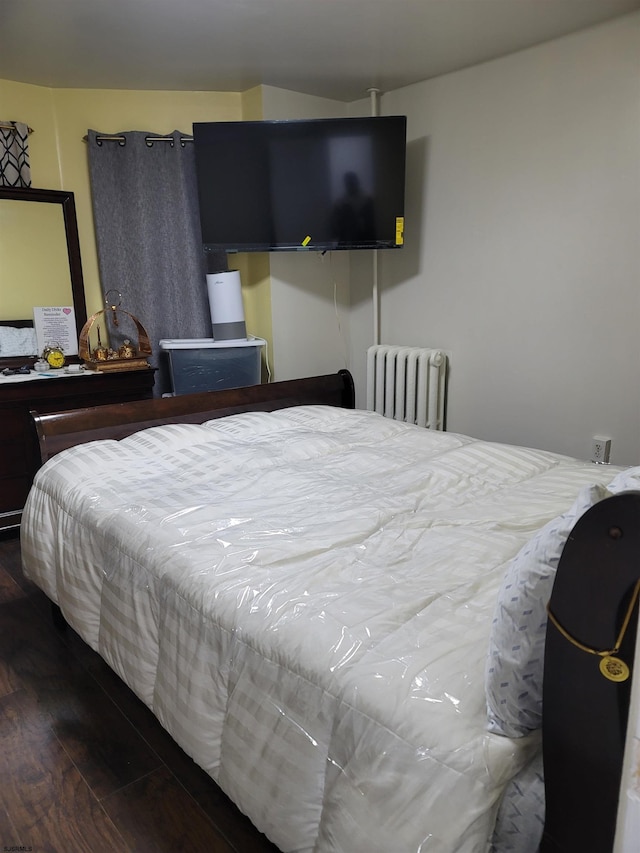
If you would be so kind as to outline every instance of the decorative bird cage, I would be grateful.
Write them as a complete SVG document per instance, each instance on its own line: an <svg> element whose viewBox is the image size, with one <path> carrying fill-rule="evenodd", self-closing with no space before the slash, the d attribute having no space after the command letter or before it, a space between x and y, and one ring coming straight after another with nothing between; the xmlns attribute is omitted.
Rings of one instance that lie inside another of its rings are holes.
<svg viewBox="0 0 640 853"><path fill-rule="evenodd" d="M120 308L120 302L111 304L106 308L94 314L88 319L80 333L79 342L79 356L84 362L87 369L103 372L142 369L150 367L148 359L152 355L152 350L147 332L141 323L135 316ZM113 340L123 327L131 330L129 337L123 337L121 342ZM119 301L122 296L118 293Z"/></svg>

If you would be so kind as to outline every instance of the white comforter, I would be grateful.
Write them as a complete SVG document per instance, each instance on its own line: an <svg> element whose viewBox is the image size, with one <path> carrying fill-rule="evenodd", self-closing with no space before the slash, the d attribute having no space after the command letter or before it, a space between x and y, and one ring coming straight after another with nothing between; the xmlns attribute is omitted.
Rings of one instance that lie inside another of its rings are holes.
<svg viewBox="0 0 640 853"><path fill-rule="evenodd" d="M487 850L502 788L538 747L536 737L514 741L487 733L484 684L485 655L496 594L507 563L536 529L570 506L582 485L610 480L611 470L544 452L478 442L463 436L411 427L368 412L301 406L278 412L239 415L201 425L155 427L119 442L93 442L59 454L38 473L24 513L22 535L25 572L61 607L68 621L152 709L176 740L283 851L343 851L347 853L463 853Z"/></svg>

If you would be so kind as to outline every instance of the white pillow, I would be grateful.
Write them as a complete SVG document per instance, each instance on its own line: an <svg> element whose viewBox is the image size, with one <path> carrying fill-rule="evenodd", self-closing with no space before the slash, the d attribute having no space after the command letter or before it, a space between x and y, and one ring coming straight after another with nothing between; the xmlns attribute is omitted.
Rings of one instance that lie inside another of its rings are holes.
<svg viewBox="0 0 640 853"><path fill-rule="evenodd" d="M640 466L625 469L617 474L607 487L612 494L616 494L627 491L640 491Z"/></svg>
<svg viewBox="0 0 640 853"><path fill-rule="evenodd" d="M37 354L37 342L35 329L32 327L21 328L9 326L0 326L0 356L5 357L9 357L28 356Z"/></svg>
<svg viewBox="0 0 640 853"><path fill-rule="evenodd" d="M498 812L490 849L491 853L537 853L542 838L545 815L545 799L542 750L540 749L533 758L510 782L505 789Z"/></svg>
<svg viewBox="0 0 640 853"><path fill-rule="evenodd" d="M486 665L485 684L489 730L508 737L521 737L540 727L542 720L542 687L545 639L547 619L546 607L549 600L558 563L567 538L575 523L591 506L611 495L605 486L591 485L583 488L570 509L550 522L535 534L513 559L509 565L499 592L492 628Z"/></svg>

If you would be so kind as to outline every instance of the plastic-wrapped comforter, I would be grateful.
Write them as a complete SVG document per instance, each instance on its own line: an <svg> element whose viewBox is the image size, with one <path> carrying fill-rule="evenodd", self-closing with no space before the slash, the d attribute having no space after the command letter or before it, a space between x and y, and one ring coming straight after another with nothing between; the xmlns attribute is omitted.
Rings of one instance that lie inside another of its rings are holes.
<svg viewBox="0 0 640 853"><path fill-rule="evenodd" d="M513 740L487 732L484 681L485 657L497 590L508 562L538 527L568 507L581 487L594 481L596 466L541 451L484 443L462 436L415 428L368 412L314 406L232 416L205 424L158 426L120 441L91 442L50 459L37 476L23 516L22 542L25 573L59 604L67 620L154 712L176 740L283 851L343 851L347 853L468 853L487 850L503 788L539 747L535 736Z"/></svg>

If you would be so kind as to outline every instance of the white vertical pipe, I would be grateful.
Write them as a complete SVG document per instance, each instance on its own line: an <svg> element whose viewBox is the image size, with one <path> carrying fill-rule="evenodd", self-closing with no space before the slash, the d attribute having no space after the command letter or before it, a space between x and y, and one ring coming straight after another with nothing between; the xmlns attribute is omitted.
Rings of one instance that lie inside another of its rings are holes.
<svg viewBox="0 0 640 853"><path fill-rule="evenodd" d="M377 116L379 113L379 105L378 103L379 89L373 87L366 90L370 93L371 113L372 116Z"/></svg>
<svg viewBox="0 0 640 853"><path fill-rule="evenodd" d="M378 250L373 250L372 292L373 314L373 344L377 346L380 342L380 319L379 314L380 304L378 282L379 267ZM375 116L379 115L379 90L376 88L369 88L368 90L370 97L371 111L371 115Z"/></svg>

